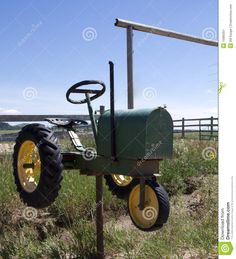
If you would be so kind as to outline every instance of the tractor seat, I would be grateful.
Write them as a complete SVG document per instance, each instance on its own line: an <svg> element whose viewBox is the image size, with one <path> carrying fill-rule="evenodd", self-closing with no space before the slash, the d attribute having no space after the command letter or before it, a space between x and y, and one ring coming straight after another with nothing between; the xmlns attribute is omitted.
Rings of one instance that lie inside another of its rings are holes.
<svg viewBox="0 0 236 259"><path fill-rule="evenodd" d="M57 125L59 127L63 127L67 128L68 126L68 128L74 126L88 125L88 123L86 121L82 120L66 118L45 118L45 121L47 121L52 124Z"/></svg>

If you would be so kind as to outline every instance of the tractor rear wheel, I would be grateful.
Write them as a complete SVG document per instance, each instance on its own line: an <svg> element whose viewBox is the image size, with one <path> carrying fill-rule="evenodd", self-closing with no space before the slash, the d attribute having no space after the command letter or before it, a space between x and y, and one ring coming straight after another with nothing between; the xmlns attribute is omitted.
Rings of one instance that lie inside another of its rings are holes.
<svg viewBox="0 0 236 259"><path fill-rule="evenodd" d="M129 195L128 204L129 215L130 215L132 221L136 227L144 231L153 231L158 229L162 227L164 223L166 223L168 219L169 215L170 206L169 205L169 200L168 195L164 188L155 181L151 180L147 180L145 184L145 195L144 208L142 211L139 206L140 200L140 186L139 184L134 187Z"/></svg>
<svg viewBox="0 0 236 259"><path fill-rule="evenodd" d="M106 183L106 184L114 196L115 194L118 198L122 199L126 199L128 196L133 187L139 183L139 179L138 178L134 178L130 176L121 175L117 174L113 174L111 175L106 175L104 176Z"/></svg>
<svg viewBox="0 0 236 259"><path fill-rule="evenodd" d="M60 152L60 149L57 144L57 139L51 130L40 124L31 124L24 127L19 133L14 147L13 160L13 164L15 183L21 199L29 206L37 208L43 208L52 204L58 195L58 193L62 179L62 171L63 167L62 162L62 156Z"/></svg>

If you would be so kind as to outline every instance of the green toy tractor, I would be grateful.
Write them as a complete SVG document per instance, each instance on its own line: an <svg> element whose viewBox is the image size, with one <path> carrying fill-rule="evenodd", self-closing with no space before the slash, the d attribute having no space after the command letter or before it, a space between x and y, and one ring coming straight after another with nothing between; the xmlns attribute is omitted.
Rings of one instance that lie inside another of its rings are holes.
<svg viewBox="0 0 236 259"><path fill-rule="evenodd" d="M100 81L88 80L80 82L72 86L66 93L67 100L74 104L80 104L87 103L91 124L96 145L96 149L86 148L82 144L74 128L89 124L88 121L57 118L51 118L45 119L56 126L67 130L76 151L72 152L61 152L54 133L51 129L42 124L30 124L22 128L18 135L14 149L13 160L14 176L16 185L21 199L29 206L37 208L44 208L52 204L58 196L61 185L63 170L78 169L81 173L89 176L103 174L109 189L120 198L127 198L128 210L133 223L141 230L150 231L162 227L169 217L169 199L166 191L156 180L155 175L159 173L159 163L164 159L171 158L173 149L173 120L165 108L124 110L114 110L114 70L113 63L109 61L110 67L110 110L104 111L96 121L90 102L103 94L106 88L104 83ZM84 94L85 98L81 100L74 100L75 94ZM86 88L82 86L100 84L99 90L92 87Z"/></svg>

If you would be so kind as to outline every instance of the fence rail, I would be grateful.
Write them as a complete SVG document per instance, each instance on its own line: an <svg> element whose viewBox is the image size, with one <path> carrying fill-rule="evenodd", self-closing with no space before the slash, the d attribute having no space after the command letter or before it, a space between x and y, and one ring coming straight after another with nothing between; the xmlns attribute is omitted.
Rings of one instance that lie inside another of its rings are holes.
<svg viewBox="0 0 236 259"><path fill-rule="evenodd" d="M186 138L186 133L198 133L199 135L199 139L202 140L206 139L207 140L216 139L217 141L218 137L218 118L214 118L213 116L208 118L186 119L184 118L176 120L173 120L174 126L174 131L176 134L180 134L181 139L182 138ZM44 121L45 118L70 118L84 120L90 120L90 119L89 115L0 115L0 122L37 122ZM100 115L95 115L95 118L98 119Z"/></svg>
<svg viewBox="0 0 236 259"><path fill-rule="evenodd" d="M47 118L68 118L84 120L90 120L90 119L89 115L0 115L0 122L19 122L40 121L44 121L46 117ZM95 115L96 118L98 118L98 115Z"/></svg>
<svg viewBox="0 0 236 259"><path fill-rule="evenodd" d="M218 139L218 118L214 118L213 116L209 118L187 119L183 118L178 120L174 120L174 129L175 133L179 133L181 134L181 138L185 138L186 133L199 133L199 139L202 140L207 139L205 140Z"/></svg>

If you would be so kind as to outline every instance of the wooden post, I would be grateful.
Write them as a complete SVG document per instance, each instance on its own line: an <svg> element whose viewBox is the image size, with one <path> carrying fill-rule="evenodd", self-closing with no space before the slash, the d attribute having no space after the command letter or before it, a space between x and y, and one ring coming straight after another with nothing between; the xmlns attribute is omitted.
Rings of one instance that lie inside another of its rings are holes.
<svg viewBox="0 0 236 259"><path fill-rule="evenodd" d="M103 226L103 175L101 174L96 176L96 221L97 241L97 258L100 259L104 259L104 245ZM105 106L100 106L100 114L103 114L105 110Z"/></svg>
<svg viewBox="0 0 236 259"><path fill-rule="evenodd" d="M201 119L199 119L199 140L201 140Z"/></svg>
<svg viewBox="0 0 236 259"><path fill-rule="evenodd" d="M115 26L126 28L127 38L127 70L128 92L128 109L133 109L134 105L133 98L133 30L136 30L148 33L150 33L167 37L188 41L211 46L218 47L218 42L202 38L173 31L167 30L162 28L138 23L130 21L120 19L116 19Z"/></svg>
<svg viewBox="0 0 236 259"><path fill-rule="evenodd" d="M213 116L211 116L211 128L210 139L214 138L213 137L213 122L214 124Z"/></svg>
<svg viewBox="0 0 236 259"><path fill-rule="evenodd" d="M193 42L197 43L211 46L218 47L218 42L190 35L181 33L175 31L171 31L163 28L151 26L149 25L137 23L136 22L119 19L116 19L115 26L121 27L123 28L127 28L130 26L132 26L133 30L135 30L143 32L150 33L163 36L177 39L187 41Z"/></svg>
<svg viewBox="0 0 236 259"><path fill-rule="evenodd" d="M101 174L96 176L96 222L97 240L97 258L100 259L104 259L104 245L103 226L103 175Z"/></svg>
<svg viewBox="0 0 236 259"><path fill-rule="evenodd" d="M184 122L184 118L182 118L182 139L186 138L185 137L185 127L183 126L185 126Z"/></svg>
<svg viewBox="0 0 236 259"><path fill-rule="evenodd" d="M128 90L127 88L128 94L128 109L133 109L134 105L133 94L133 33L132 26L128 26L127 29L127 78Z"/></svg>

